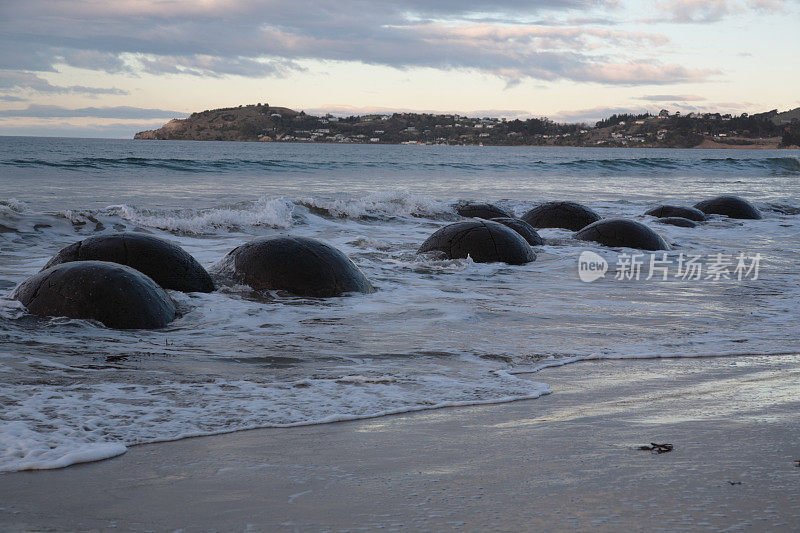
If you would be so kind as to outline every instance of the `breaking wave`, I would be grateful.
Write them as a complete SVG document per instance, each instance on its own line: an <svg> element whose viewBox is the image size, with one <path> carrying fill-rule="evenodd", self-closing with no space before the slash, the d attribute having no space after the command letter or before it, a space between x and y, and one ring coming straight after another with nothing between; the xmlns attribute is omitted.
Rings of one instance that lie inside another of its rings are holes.
<svg viewBox="0 0 800 533"><path fill-rule="evenodd" d="M375 160L359 158L344 160L321 160L311 161L288 158L250 159L238 159L234 158L207 160L167 158L124 157L120 158L100 157L89 157L52 160L37 158L17 158L0 161L0 165L22 168L49 168L79 171L93 170L100 171L132 169L166 170L191 173L235 172L312 172L357 169L380 169L400 171L438 171L455 170L473 172L502 171L523 171L563 173L572 171L603 172L678 172L682 171L705 172L734 172L756 170L780 175L800 174L800 160L796 157L777 157L709 158L686 160L668 157L658 157L583 159L556 161L509 160L502 162L471 163L454 159L435 162L410 160L402 157L386 160Z"/></svg>
<svg viewBox="0 0 800 533"><path fill-rule="evenodd" d="M455 211L456 201L442 200L405 191L389 191L358 197L333 199L317 197L285 198L262 197L255 201L203 209L189 209L169 210L147 209L125 204L113 205L102 209L66 210L50 213L31 213L25 204L14 199L0 202L0 231L13 232L37 232L62 225L101 231L111 228L118 230L128 230L145 228L187 235L204 235L230 232L262 227L277 229L287 229L295 225L308 224L310 216L319 219L346 219L366 221L390 221L400 219L424 218L435 220L453 220L459 217Z"/></svg>

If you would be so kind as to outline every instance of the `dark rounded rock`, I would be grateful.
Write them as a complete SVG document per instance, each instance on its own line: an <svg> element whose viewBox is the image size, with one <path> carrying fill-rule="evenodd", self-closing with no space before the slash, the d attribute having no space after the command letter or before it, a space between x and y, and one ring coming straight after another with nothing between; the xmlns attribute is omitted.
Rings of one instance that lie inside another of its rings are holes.
<svg viewBox="0 0 800 533"><path fill-rule="evenodd" d="M300 296L323 297L337 296L347 292L371 293L375 290L365 276L347 256L337 249L327 244L310 238L289 236L260 237L231 250L226 258L232 268L232 277L258 290L283 290Z"/></svg>
<svg viewBox="0 0 800 533"><path fill-rule="evenodd" d="M162 328L175 318L176 312L174 304L166 292L150 278L133 268L112 262L92 261L78 261L60 264L39 272L19 285L11 296L24 304L30 313L41 316L62 316L81 319L94 319L111 328L120 329L151 329Z"/></svg>
<svg viewBox="0 0 800 533"><path fill-rule="evenodd" d="M536 256L527 241L517 232L499 223L490 221L466 221L448 225L438 230L427 239L419 249L418 253L437 251L443 252L451 259L471 257L473 261L480 263L497 262L503 262L514 265L521 265L535 260Z"/></svg>
<svg viewBox="0 0 800 533"><path fill-rule="evenodd" d="M537 206L525 213L521 218L535 228L561 228L575 231L579 230L588 225L601 219L597 213L587 207L575 202L548 202Z"/></svg>
<svg viewBox="0 0 800 533"><path fill-rule="evenodd" d="M675 226L693 228L697 226L697 222L686 218L680 217L663 217L656 219L657 223L671 225Z"/></svg>
<svg viewBox="0 0 800 533"><path fill-rule="evenodd" d="M669 205L660 205L647 211L643 214L657 217L655 218L678 217L700 222L704 221L708 218L703 211L693 207Z"/></svg>
<svg viewBox="0 0 800 533"><path fill-rule="evenodd" d="M514 218L502 217L491 219L491 221L500 223L510 228L520 234L530 245L535 246L543 245L544 241L530 224L520 219Z"/></svg>
<svg viewBox="0 0 800 533"><path fill-rule="evenodd" d="M717 214L739 219L761 219L762 217L758 209L746 200L737 196L721 196L714 198L698 202L694 207L707 214Z"/></svg>
<svg viewBox="0 0 800 533"><path fill-rule="evenodd" d="M189 254L177 245L155 236L139 233L118 233L114 234L94 236L72 244L62 249L45 265L44 270L58 264L76 261L85 261L89 260L113 262L129 266L147 275L164 288L186 292L213 292L214 283L205 269Z"/></svg>
<svg viewBox="0 0 800 533"><path fill-rule="evenodd" d="M657 233L644 224L628 219L617 218L613 219L606 219L590 224L575 234L575 238L586 241L593 241L609 247L625 247L652 251L657 250L668 250L669 246Z"/></svg>
<svg viewBox="0 0 800 533"><path fill-rule="evenodd" d="M502 217L507 218L514 218L513 214L499 207L492 204L480 203L468 203L457 208L457 213L462 216L466 217L479 218L488 220L494 218Z"/></svg>

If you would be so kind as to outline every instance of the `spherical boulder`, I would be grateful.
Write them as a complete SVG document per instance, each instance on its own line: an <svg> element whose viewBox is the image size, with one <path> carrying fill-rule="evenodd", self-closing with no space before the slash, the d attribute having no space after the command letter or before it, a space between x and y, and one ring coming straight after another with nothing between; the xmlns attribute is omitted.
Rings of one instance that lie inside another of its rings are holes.
<svg viewBox="0 0 800 533"><path fill-rule="evenodd" d="M697 222L686 218L678 217L663 217L656 219L657 223L683 227L693 228L697 226Z"/></svg>
<svg viewBox="0 0 800 533"><path fill-rule="evenodd" d="M708 217L700 210L693 207L670 205L660 205L645 212L644 214L656 217L656 218L679 217L700 222L705 221Z"/></svg>
<svg viewBox="0 0 800 533"><path fill-rule="evenodd" d="M187 292L213 292L214 284L208 272L187 252L175 244L155 236L141 233L129 232L94 236L72 244L62 249L44 266L43 271L55 265L69 262L94 260L111 262L129 266L147 275L163 288Z"/></svg>
<svg viewBox="0 0 800 533"><path fill-rule="evenodd" d="M501 217L491 219L491 221L500 223L507 227L508 227L520 234L530 245L535 246L543 245L544 241L530 224L520 219L514 218Z"/></svg>
<svg viewBox="0 0 800 533"><path fill-rule="evenodd" d="M717 214L739 219L761 219L762 217L758 209L745 199L737 196L721 196L714 198L699 202L693 206L706 214Z"/></svg>
<svg viewBox="0 0 800 533"><path fill-rule="evenodd" d="M572 202L548 202L537 206L525 213L521 218L535 228L561 228L576 231L581 229L592 223L601 219L600 215L589 208L578 203Z"/></svg>
<svg viewBox="0 0 800 533"><path fill-rule="evenodd" d="M372 293L374 289L362 272L346 255L332 246L311 238L289 236L259 237L230 251L224 261L231 270L233 278L248 285L257 290L283 290L300 296L321 297L333 297L348 292Z"/></svg>
<svg viewBox="0 0 800 533"><path fill-rule="evenodd" d="M155 329L164 327L176 317L175 305L166 292L150 278L133 268L116 263L99 261L76 261L56 265L32 276L17 287L11 296L24 304L30 313L41 316L62 316L81 319L95 319L110 328L121 329Z"/></svg>
<svg viewBox="0 0 800 533"><path fill-rule="evenodd" d="M488 220L494 218L502 217L507 218L514 218L513 214L510 213L504 209L492 204L480 203L468 203L458 207L456 212L460 215L466 217L479 218Z"/></svg>
<svg viewBox="0 0 800 533"><path fill-rule="evenodd" d="M490 221L467 221L451 224L439 229L426 240L419 249L418 253L437 251L444 252L448 258L453 259L471 257L473 261L480 263L497 262L503 262L513 265L525 264L535 260L536 256L527 241L517 232L499 223Z"/></svg>
<svg viewBox="0 0 800 533"><path fill-rule="evenodd" d="M609 247L625 247L652 251L657 250L668 250L669 246L657 233L645 225L629 219L619 218L601 220L587 226L575 234L575 238L586 241L593 241Z"/></svg>

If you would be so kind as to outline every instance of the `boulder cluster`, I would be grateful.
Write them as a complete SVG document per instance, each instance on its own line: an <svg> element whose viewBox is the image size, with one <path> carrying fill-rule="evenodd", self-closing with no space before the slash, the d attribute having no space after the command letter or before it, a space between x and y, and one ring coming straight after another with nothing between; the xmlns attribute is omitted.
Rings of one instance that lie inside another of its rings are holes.
<svg viewBox="0 0 800 533"><path fill-rule="evenodd" d="M63 248L37 273L20 284L11 295L33 314L95 320L110 328L125 329L162 329L179 314L167 290L207 293L215 290L215 283L210 274L188 253L176 244L149 234L130 232L91 237ZM418 253L439 253L450 259L470 257L475 263L502 262L512 265L522 265L537 260L533 247L546 243L536 231L542 228L560 228L575 231L574 238L607 246L666 251L670 247L659 234L643 223L625 218L604 219L590 208L574 202L547 202L535 207L519 218L493 204L465 204L457 207L458 214L472 219L450 224L437 230L420 246ZM227 266L223 276L257 290L278 290L305 297L327 298L354 292L371 293L374 288L358 267L341 251L318 240L295 236L273 236L256 238L230 251L221 263ZM722 196L700 202L693 206L660 205L645 212L659 223L692 228L714 214L740 219L761 219L760 213L750 202L735 196Z"/></svg>
<svg viewBox="0 0 800 533"><path fill-rule="evenodd" d="M559 228L575 231L574 238L611 247L623 247L651 251L670 249L668 243L655 231L641 222L624 218L603 218L593 210L577 202L558 201L542 203L531 209L518 219L499 206L484 203L459 205L457 210L460 215L477 219L469 222L457 222L439 229L423 243L418 252L439 252L452 259L470 257L476 262L503 262L514 265L524 264L536 260L536 255L529 247L545 244L536 230L544 228ZM705 221L713 214L742 219L761 219L758 209L746 200L735 196L722 196L697 203L694 207L661 204L643 213L655 217L657 223L692 228Z"/></svg>
<svg viewBox="0 0 800 533"><path fill-rule="evenodd" d="M96 320L113 329L154 329L164 327L177 316L176 306L165 289L186 292L213 292L215 284L208 272L189 254L176 244L152 235L140 233L120 233L87 238L62 249L36 274L18 286L12 296L23 303L31 314ZM317 240L299 237L278 236L255 239L236 248L227 255L226 260L232 267L230 277L255 289L283 290L300 296L319 297L338 296L347 292L369 293L374 290L362 272L339 250Z"/></svg>

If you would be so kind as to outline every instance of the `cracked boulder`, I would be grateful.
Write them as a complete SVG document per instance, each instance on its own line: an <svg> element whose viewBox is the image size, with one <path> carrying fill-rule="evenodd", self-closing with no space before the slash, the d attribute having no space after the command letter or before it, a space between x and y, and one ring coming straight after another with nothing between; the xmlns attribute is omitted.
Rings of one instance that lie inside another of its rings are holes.
<svg viewBox="0 0 800 533"><path fill-rule="evenodd" d="M514 218L502 217L491 219L491 221L500 223L507 227L508 227L520 234L531 246L539 246L544 244L543 240L532 226L526 222L520 219Z"/></svg>
<svg viewBox="0 0 800 533"><path fill-rule="evenodd" d="M492 204L482 203L468 203L458 207L456 212L460 215L466 217L479 218L488 220L499 217L510 218L514 218L513 215L504 209Z"/></svg>
<svg viewBox="0 0 800 533"><path fill-rule="evenodd" d="M166 292L150 278L133 268L116 263L99 261L78 261L60 264L39 272L19 285L11 297L23 303L31 314L42 316L65 317L80 319L94 319L113 329L156 329L164 327L176 317L175 305Z"/></svg>
<svg viewBox="0 0 800 533"><path fill-rule="evenodd" d="M693 206L706 214L715 214L728 216L729 218L742 219L761 219L762 217L758 209L752 204L743 198L736 196L720 196L715 198L710 199L699 202Z"/></svg>
<svg viewBox="0 0 800 533"><path fill-rule="evenodd" d="M608 247L624 247L651 251L660 250L668 250L669 246L657 233L644 224L629 219L619 218L605 219L591 224L575 234L575 238L586 241L593 241Z"/></svg>
<svg viewBox="0 0 800 533"><path fill-rule="evenodd" d="M657 218L678 217L700 222L704 221L708 218L703 211L693 207L670 205L660 205L645 212L644 214L656 217Z"/></svg>
<svg viewBox="0 0 800 533"><path fill-rule="evenodd" d="M561 228L576 231L581 229L588 225L601 219L597 213L587 207L575 202L548 202L537 206L525 213L521 218L535 228Z"/></svg>
<svg viewBox="0 0 800 533"><path fill-rule="evenodd" d="M223 261L236 281L244 283L257 290L283 290L296 295L314 297L331 297L350 292L372 293L374 289L362 272L344 253L326 243L310 238L289 236L260 237L231 250Z"/></svg>
<svg viewBox="0 0 800 533"><path fill-rule="evenodd" d="M111 262L129 266L147 275L163 288L186 292L213 292L214 284L208 272L187 252L175 244L152 235L130 232L95 236L65 247L54 256L45 266L43 270L62 263L91 260Z"/></svg>
<svg viewBox="0 0 800 533"><path fill-rule="evenodd" d="M663 217L656 219L657 223L676 226L683 227L693 228L697 226L697 222L686 218L680 217Z"/></svg>
<svg viewBox="0 0 800 533"><path fill-rule="evenodd" d="M467 221L451 224L440 229L430 236L419 249L418 253L437 251L444 252L448 259L453 259L471 257L473 261L480 263L497 262L503 262L513 265L525 264L535 260L536 256L527 241L517 232L497 222L487 221Z"/></svg>

